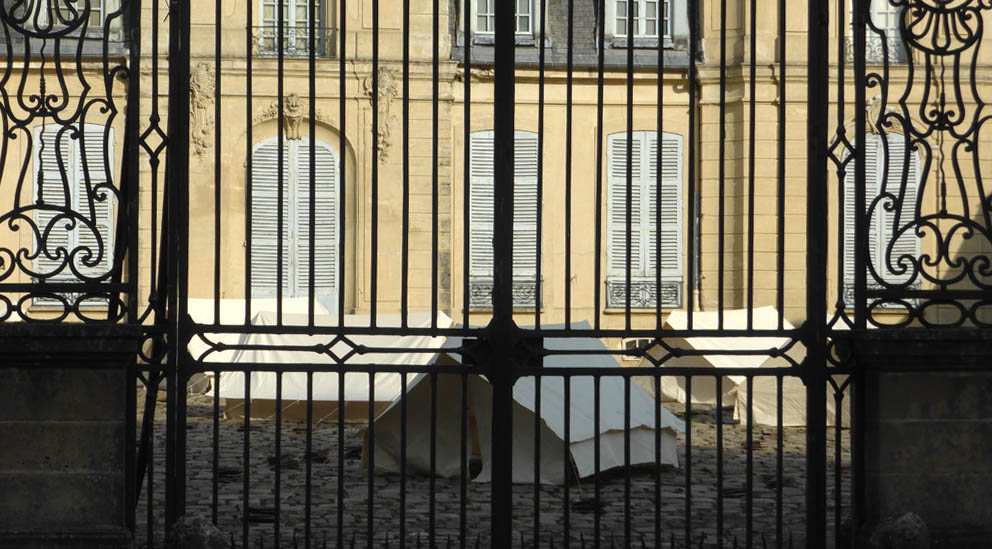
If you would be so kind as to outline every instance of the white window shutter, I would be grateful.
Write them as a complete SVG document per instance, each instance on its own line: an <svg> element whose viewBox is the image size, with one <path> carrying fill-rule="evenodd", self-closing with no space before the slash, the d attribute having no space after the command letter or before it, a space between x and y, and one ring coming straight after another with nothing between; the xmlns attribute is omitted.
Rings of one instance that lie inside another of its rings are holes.
<svg viewBox="0 0 992 549"><path fill-rule="evenodd" d="M657 140L655 132L649 132L649 159L650 165L647 186L650 208L647 220L649 238L647 244L648 274L653 276L656 266L661 266L663 280L682 280L682 225L681 221L682 173L681 161L682 155L682 136L667 133L663 135L660 166L661 170L661 251L660 264L655 256L656 252L656 191L658 162L657 161Z"/></svg>
<svg viewBox="0 0 992 549"><path fill-rule="evenodd" d="M628 232L627 217L627 133L609 135L608 142L608 232L607 252L610 277L625 277L627 269L627 236ZM632 142L632 171L629 233L631 242L630 269L632 277L645 277L642 236L642 226L644 202L642 199L644 192L642 177L644 134L643 132L634 132Z"/></svg>
<svg viewBox="0 0 992 549"><path fill-rule="evenodd" d="M316 192L315 196L314 239L314 287L315 295L335 296L337 280L337 228L338 216L336 199L338 167L337 157L332 149L317 141L314 145L316 168L313 172ZM296 141L296 200L297 240L294 254L298 267L296 279L296 296L308 296L310 271L310 197L311 181L310 158L311 141L308 136Z"/></svg>
<svg viewBox="0 0 992 549"><path fill-rule="evenodd" d="M78 237L77 246L83 248L74 263L81 273L88 277L100 277L111 271L113 256L113 214L115 198L112 192L105 187L112 179L112 162L114 151L114 135L112 130L105 134L106 128L95 125L86 125L82 136L76 143L74 163L77 170L76 183L76 210L85 217L90 217L92 211L95 229L83 225L77 229ZM93 254L87 259L85 250ZM103 154L106 142L106 156ZM108 166L107 158L112 159Z"/></svg>
<svg viewBox="0 0 992 549"><path fill-rule="evenodd" d="M277 248L278 244L278 198L279 182L278 178L279 160L276 139L272 138L256 146L252 154L251 183L251 259L252 295L268 298L276 295L278 260ZM284 146L282 155L283 169L283 275L283 288L289 288L290 236L290 228L295 224L290 215L290 204L293 199L289 191L290 169L288 147Z"/></svg>
<svg viewBox="0 0 992 549"><path fill-rule="evenodd" d="M858 211L855 200L855 192L856 162L852 161L848 164L845 175L844 222L844 273L845 284L853 285L855 280L856 238L856 222L855 217ZM879 137L870 133L866 137L865 148L865 170L866 174L865 203L860 210L864 216L868 208L876 199L879 191L878 184L880 177L879 157L881 146ZM875 211L873 217L869 219L868 236L869 261L877 267L877 238L878 214L883 210L879 205Z"/></svg>
<svg viewBox="0 0 992 549"><path fill-rule="evenodd" d="M514 281L533 280L537 272L537 249L539 245L537 231L538 203L537 181L538 175L538 135L532 132L516 131L515 136L514 161L514 214L513 237L513 277Z"/></svg>
<svg viewBox="0 0 992 549"><path fill-rule="evenodd" d="M492 130L471 133L470 154L470 231L470 277L493 277L493 235L494 179L493 164L494 144Z"/></svg>

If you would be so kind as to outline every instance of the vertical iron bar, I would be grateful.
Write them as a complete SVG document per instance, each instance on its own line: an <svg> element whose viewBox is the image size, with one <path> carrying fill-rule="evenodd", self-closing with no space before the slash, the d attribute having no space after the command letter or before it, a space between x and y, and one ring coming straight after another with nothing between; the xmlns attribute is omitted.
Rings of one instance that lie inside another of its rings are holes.
<svg viewBox="0 0 992 549"><path fill-rule="evenodd" d="M565 220L564 235L565 239L564 252L565 271L564 284L565 299L564 306L564 322L566 330L571 328L571 226L572 214L571 210L572 180L572 138L573 110L574 18L574 0L568 0L566 63L566 114L565 171ZM567 526L565 539L568 540ZM565 512L567 517L567 504Z"/></svg>
<svg viewBox="0 0 992 549"><path fill-rule="evenodd" d="M338 452L337 491L336 512L337 526L336 531L338 548L344 547L344 502L345 494L344 487L345 477L344 473L345 465L345 425L344 421L345 417L345 385L346 375L341 371L338 375L338 398L337 405L338 427Z"/></svg>
<svg viewBox="0 0 992 549"><path fill-rule="evenodd" d="M462 302L463 316L462 323L467 329L470 325L471 289L469 281L469 274L471 270L471 133L471 46L470 17L466 15L463 19L464 53L464 80L463 85L464 103L463 107L464 111L463 146L464 155L463 164L463 247L462 285L463 293ZM471 0L464 0L463 10L465 14L471 14Z"/></svg>
<svg viewBox="0 0 992 549"><path fill-rule="evenodd" d="M541 324L542 293L541 288L543 227L543 207L544 129L545 93L546 29L546 7L540 7L539 77L538 120L538 139L536 224L535 276L534 274L535 291L534 326L536 330L540 330ZM535 544L539 538L535 531Z"/></svg>
<svg viewBox="0 0 992 549"><path fill-rule="evenodd" d="M720 32L719 36L720 48L719 104L718 169L718 230L717 283L718 287L717 296L718 307L717 314L717 329L722 330L724 325L725 295L725 268L726 189L726 128L727 50L727 0L720 0ZM721 545L723 537L721 531L718 526L718 533ZM722 502L718 494L717 507L721 508ZM718 513L718 525L723 518Z"/></svg>
<svg viewBox="0 0 992 549"><path fill-rule="evenodd" d="M367 509L367 522L366 545L369 549L373 548L373 539L375 531L374 525L375 481L375 416L374 412L375 408L375 372L369 372L368 423L367 431L368 449L368 468L367 491L368 506Z"/></svg>
<svg viewBox="0 0 992 549"><path fill-rule="evenodd" d="M834 428L835 439L834 458L834 540L839 540L841 535L843 506L842 489L842 466L841 462L843 445L842 434L843 390L834 392L835 412L834 419L835 423Z"/></svg>
<svg viewBox="0 0 992 549"><path fill-rule="evenodd" d="M220 440L219 436L220 422L220 400L217 389L220 376L220 372L215 370L212 382L214 394L213 403L212 432L212 460L211 491L211 520L214 525L218 523L219 489L219 480L218 476L219 464L219 446Z"/></svg>
<svg viewBox="0 0 992 549"><path fill-rule="evenodd" d="M654 453L655 457L654 464L654 534L655 546L660 547L662 542L661 525L662 494L661 487L661 397L661 376L654 376L654 396L655 412L654 417Z"/></svg>
<svg viewBox="0 0 992 549"><path fill-rule="evenodd" d="M724 520L723 497L724 466L723 459L723 401L722 396L723 376L716 376L716 484L716 523L717 547L723 548L724 536L724 531L723 526ZM686 393L686 399L691 401L691 394Z"/></svg>
<svg viewBox="0 0 992 549"><path fill-rule="evenodd" d="M685 528L684 534L687 548L691 543L692 535L692 469L691 465L692 449L692 432L691 428L692 418L692 377L687 375L685 381L685 433L685 516L684 524Z"/></svg>
<svg viewBox="0 0 992 549"><path fill-rule="evenodd" d="M605 25L598 25L597 90L596 127L596 169L595 212L594 225L595 229L594 264L594 304L593 313L595 330L599 330L601 325L600 312L602 277L601 278L602 264L601 255L602 243L603 145L604 95L604 73ZM598 2L598 21L605 21L605 2Z"/></svg>
<svg viewBox="0 0 992 549"><path fill-rule="evenodd" d="M662 222L661 207L662 201L663 167L662 163L665 141L663 114L664 96L664 41L663 37L658 40L657 51L657 102L656 117L657 128L656 139L657 143L655 193L654 197L656 213L654 221L655 225L655 264L647 267L655 270L655 313L656 329L660 331L663 327L661 290L662 286L662 248L661 244L662 236ZM669 14L670 20L675 17L674 7L669 7ZM656 539L656 543L660 543L660 534ZM661 33L668 32L667 27Z"/></svg>
<svg viewBox="0 0 992 549"><path fill-rule="evenodd" d="M437 401L437 376L435 372L430 372L430 379L431 404L430 413L430 422L429 476L428 529L429 547L435 547L436 531L436 473L437 451L437 416L438 412Z"/></svg>
<svg viewBox="0 0 992 549"><path fill-rule="evenodd" d="M273 533L274 545L279 546L281 542L280 530L281 522L281 481L282 459L282 397L283 377L282 372L276 372L276 379L275 422L275 439L274 443L275 457L274 480L274 510Z"/></svg>
<svg viewBox="0 0 992 549"><path fill-rule="evenodd" d="M807 186L806 307L807 311L806 332L807 355L805 359L807 404L806 463L807 508L806 527L807 543L812 547L824 547L826 534L826 457L825 453L826 425L825 411L826 401L826 286L828 231L827 210L823 206L827 201L827 130L829 91L829 48L828 4L824 2L808 2L808 47L809 73L807 95L808 106L807 133Z"/></svg>
<svg viewBox="0 0 992 549"><path fill-rule="evenodd" d="M251 393L251 371L246 369L243 373L244 377L244 411L243 424L244 428L243 435L243 454L242 459L243 475L242 498L242 547L247 548L250 543L250 535L248 515L248 511L250 499L250 489L251 485L250 478L251 469L250 454L250 441Z"/></svg>
<svg viewBox="0 0 992 549"><path fill-rule="evenodd" d="M214 255L213 259L214 269L213 292L214 302L213 306L214 324L221 324L221 309L220 305L222 268L221 263L221 230L222 226L221 211L221 184L222 162L221 156L222 144L222 116L221 103L222 77L223 71L221 67L221 48L222 30L221 19L222 15L221 0L215 0L214 32L215 36L214 47L214 122L214 207Z"/></svg>
<svg viewBox="0 0 992 549"><path fill-rule="evenodd" d="M459 549L465 549L467 540L467 485L469 473L467 452L470 442L468 438L468 379L467 374L461 374L461 396L460 439L461 443L460 450L460 494L459 517Z"/></svg>
<svg viewBox="0 0 992 549"><path fill-rule="evenodd" d="M686 286L687 308L687 329L693 330L693 316L698 265L696 263L697 231L695 185L697 173L696 167L697 113L697 73L696 62L698 55L698 0L688 0L689 42L688 94L689 103L687 175L688 225L690 227L686 257L688 266L686 276L689 282Z"/></svg>
<svg viewBox="0 0 992 549"><path fill-rule="evenodd" d="M304 526L305 548L309 549L311 545L312 513L312 472L313 450L312 442L313 440L313 372L307 372L307 384L306 423L305 458L305 493Z"/></svg>
<svg viewBox="0 0 992 549"><path fill-rule="evenodd" d="M786 43L786 0L779 0L778 7L778 30L779 58L778 101L777 178L777 249L777 286L776 306L778 313L778 330L784 330L785 254L785 188L786 166Z"/></svg>
<svg viewBox="0 0 992 549"><path fill-rule="evenodd" d="M378 168L379 158L378 150L379 132L379 115L378 111L379 101L378 95L379 89L379 0L371 0L372 20L372 44L371 105L372 129L371 152L371 189L370 238L371 242L370 251L370 303L369 307L370 315L370 327L375 327L377 322L378 244L378 218L379 172ZM373 417L371 415L369 425L371 429ZM371 531L369 538L371 540Z"/></svg>
<svg viewBox="0 0 992 549"><path fill-rule="evenodd" d="M407 372L402 372L401 377L400 420L400 468L399 523L399 546L401 549L405 548L406 540L406 474L407 440Z"/></svg>
<svg viewBox="0 0 992 549"><path fill-rule="evenodd" d="M541 402L542 376L535 376L534 440L534 480L533 482L534 498L533 534L536 545L540 539L540 501L541 492L540 488L541 482L541 427L542 423L541 408Z"/></svg>
<svg viewBox="0 0 992 549"><path fill-rule="evenodd" d="M594 391L594 506L594 547L600 548L601 526L601 515L600 511L601 497L600 481L601 465L601 450L600 446L601 442L600 428L601 416L601 394L600 390L601 384L601 378L597 375L593 377Z"/></svg>
<svg viewBox="0 0 992 549"><path fill-rule="evenodd" d="M246 45L245 102L246 106L245 119L245 147L246 155L245 172L246 192L245 215L245 266L244 270L245 278L245 310L244 325L251 324L252 264L252 198L253 194L252 179L253 160L252 156L253 146L253 125L251 121L254 115L253 110L253 86L252 47L253 1L245 3L246 9L245 31Z"/></svg>
<svg viewBox="0 0 992 549"><path fill-rule="evenodd" d="M189 355L183 343L188 341L189 326L184 320L188 278L188 258L185 253L188 247L189 109L190 45L189 41L190 3L174 0L169 4L170 22L169 51L169 107L168 124L169 146L167 156L167 186L171 232L170 237L168 274L168 339L169 345L168 362L167 406L166 529L170 528L185 512L185 433L186 399L184 365L184 357Z"/></svg>
<svg viewBox="0 0 992 549"><path fill-rule="evenodd" d="M494 160L494 265L493 318L488 331L496 356L491 357L493 390L492 441L493 457L491 503L492 528L491 541L493 547L510 547L512 535L512 440L514 364L508 348L515 342L516 328L512 316L512 283L514 187L515 29L514 3L500 2L495 5Z"/></svg>
<svg viewBox="0 0 992 549"><path fill-rule="evenodd" d="M316 278L316 230L317 226L316 217L316 175L317 171L316 158L316 120L317 116L316 103L316 46L317 17L323 19L324 11L315 11L320 2L316 0L309 0L308 74L309 99L308 103L309 111L308 127L310 140L308 149L309 159L309 187L308 250L307 313L308 317L307 322L308 326L313 326L315 322ZM340 151L339 158L345 158L344 151ZM309 518L304 527L309 530ZM310 540L308 535L306 543L309 547Z"/></svg>
<svg viewBox="0 0 992 549"><path fill-rule="evenodd" d="M439 0L433 0L432 61L432 141L431 149L432 163L431 242L431 326L432 330L437 330L438 304L438 290L439 214L439 137L439 85L440 45L440 27L439 18L440 4Z"/></svg>
<svg viewBox="0 0 992 549"><path fill-rule="evenodd" d="M776 395L777 400L776 413L776 511L776 548L781 549L784 543L783 534L783 488L782 484L784 479L783 468L783 388L784 377L777 376L776 381L777 386Z"/></svg>
<svg viewBox="0 0 992 549"><path fill-rule="evenodd" d="M624 319L626 331L631 329L631 282L633 249L632 251L633 179L633 148L634 56L634 48L635 2L628 1L626 17L627 56L626 61L626 168L625 172L626 186L625 190L626 208L625 226L626 230L625 239L625 284ZM645 150L641 150L641 156L649 153ZM639 245L645 235L641 234L639 241ZM638 247L638 259L642 259ZM643 204L639 203L642 207L641 216L643 212ZM638 227L640 233L642 228ZM640 177L638 181L640 187Z"/></svg>
<svg viewBox="0 0 992 549"><path fill-rule="evenodd" d="M631 378L625 375L624 379L624 490L624 543L626 547L631 547L631 475L632 475L631 466Z"/></svg>
<svg viewBox="0 0 992 549"><path fill-rule="evenodd" d="M347 215L346 196L346 185L347 145L346 136L347 68L346 57L347 31L347 0L340 0L340 14L339 18L340 32L339 75L339 120L340 132L339 136L340 176L338 183L338 210L343 218ZM345 324L345 287L346 234L347 220L343 219L338 224L338 301L338 322L339 328L343 328ZM343 540L341 529L342 517L339 513L338 546L342 546ZM339 418L343 419L342 407L343 399L339 401ZM343 430L343 423L339 426ZM344 380L342 375L341 384Z"/></svg>
<svg viewBox="0 0 992 549"><path fill-rule="evenodd" d="M754 265L755 215L754 211L755 191L755 174L756 152L755 148L756 128L755 116L756 112L756 59L757 51L756 47L757 35L756 25L757 9L757 0L750 0L750 41L749 94L748 178L747 245L747 262L748 266L747 275L747 330L753 329L754 289ZM749 548L750 546L751 534L749 529L746 534Z"/></svg>
<svg viewBox="0 0 992 549"><path fill-rule="evenodd" d="M284 279L290 273L284 271L284 266L292 259L285 254L286 236L286 213L284 209L289 182L286 173L289 167L283 163L290 161L287 151L284 159L284 149L288 149L285 132L285 101L284 97L285 89L285 50L286 45L285 28L285 13L283 8L288 5L280 3L277 9L277 96L276 101L277 109L277 232L276 239L277 243L276 302L276 325L281 326L283 322L283 307ZM278 532L278 519L275 526ZM296 200L290 195L289 200ZM275 541L278 545L278 535Z"/></svg>
<svg viewBox="0 0 992 549"><path fill-rule="evenodd" d="M570 439L571 417L570 411L571 401L571 376L567 375L563 377L564 387L564 433L563 456L563 476L564 480L563 487L563 548L568 549L570 546L571 537L570 522L570 500L569 489L571 478L573 474L572 459L570 449L571 437ZM570 6L573 2L570 0Z"/></svg>
<svg viewBox="0 0 992 549"><path fill-rule="evenodd" d="M409 302L409 228L410 164L409 153L410 97L410 0L403 0L402 63L403 70L402 81L402 181L401 270L401 327L406 328L408 324ZM400 540L401 548L405 542L401 535Z"/></svg>
<svg viewBox="0 0 992 549"><path fill-rule="evenodd" d="M746 419L747 423L746 430L746 492L745 515L746 522L745 543L745 547L752 547L754 542L753 537L753 474L754 470L753 447L753 391L754 377L747 377L747 400Z"/></svg>

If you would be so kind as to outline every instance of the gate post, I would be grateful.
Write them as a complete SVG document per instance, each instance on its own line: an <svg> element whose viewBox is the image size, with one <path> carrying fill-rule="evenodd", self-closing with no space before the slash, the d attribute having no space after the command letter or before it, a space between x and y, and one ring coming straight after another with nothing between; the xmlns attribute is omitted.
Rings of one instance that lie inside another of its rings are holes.
<svg viewBox="0 0 992 549"><path fill-rule="evenodd" d="M498 2L495 8L494 155L494 228L493 235L494 257L493 318L488 331L493 356L489 357L491 381L493 387L491 516L492 520L491 547L510 547L512 536L512 441L514 364L512 352L516 332L512 314L513 194L514 158L515 66L515 25L514 2Z"/></svg>
<svg viewBox="0 0 992 549"><path fill-rule="evenodd" d="M185 431L186 377L182 369L182 356L186 354L184 332L181 328L185 314L185 306L188 253L189 111L190 77L190 0L171 0L169 7L169 72L168 145L166 175L166 206L168 210L168 260L167 359L166 504L166 529L170 528L185 511Z"/></svg>
<svg viewBox="0 0 992 549"><path fill-rule="evenodd" d="M828 3L812 0L808 4L808 41L807 118L806 305L805 342L807 353L804 363L806 388L807 416L806 451L806 534L808 547L824 547L826 541L826 289L828 230L827 211L827 158L829 67Z"/></svg>

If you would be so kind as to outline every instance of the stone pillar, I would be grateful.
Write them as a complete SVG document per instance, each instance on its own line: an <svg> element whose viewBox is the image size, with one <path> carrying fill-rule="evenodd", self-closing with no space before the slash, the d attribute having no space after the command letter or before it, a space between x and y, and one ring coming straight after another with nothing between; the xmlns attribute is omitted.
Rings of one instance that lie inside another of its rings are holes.
<svg viewBox="0 0 992 549"><path fill-rule="evenodd" d="M992 367L992 335L975 330L946 331L914 330L879 331L861 335L855 345L859 360L867 366L865 434L867 532L886 517L911 512L918 514L927 525L935 546L987 547L992 535Z"/></svg>
<svg viewBox="0 0 992 549"><path fill-rule="evenodd" d="M0 442L0 545L31 546L132 547L130 525L133 521L133 459L128 458L133 449L135 417L133 371L140 339L140 328L121 326L47 325L0 325Z"/></svg>

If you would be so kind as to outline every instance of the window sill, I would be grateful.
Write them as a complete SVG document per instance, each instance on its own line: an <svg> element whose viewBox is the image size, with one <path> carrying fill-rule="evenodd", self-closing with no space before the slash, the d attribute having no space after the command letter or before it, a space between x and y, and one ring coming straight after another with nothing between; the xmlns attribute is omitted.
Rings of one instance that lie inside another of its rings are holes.
<svg viewBox="0 0 992 549"><path fill-rule="evenodd" d="M657 49L659 44L659 37L634 37L633 47L636 49ZM613 36L609 43L610 47L616 49L626 49L628 44L628 39L624 36ZM662 47L665 49L674 49L674 44L670 36L666 36L662 38Z"/></svg>

